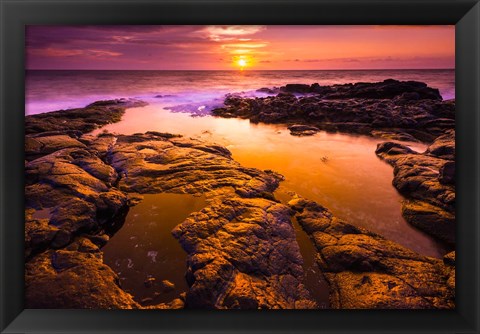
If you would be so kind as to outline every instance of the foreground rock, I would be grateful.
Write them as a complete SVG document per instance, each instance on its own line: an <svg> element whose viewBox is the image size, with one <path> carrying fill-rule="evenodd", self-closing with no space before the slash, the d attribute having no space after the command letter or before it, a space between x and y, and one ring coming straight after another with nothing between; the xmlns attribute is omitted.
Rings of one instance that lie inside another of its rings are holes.
<svg viewBox="0 0 480 334"><path fill-rule="evenodd" d="M55 250L51 249L39 254L26 263L25 289L26 293L25 297L28 308L70 308L74 309L83 308L98 309L137 308L141 307L133 299L131 295L124 292L119 286L118 278L111 268L103 263L101 250L87 238L82 237L62 249Z"/></svg>
<svg viewBox="0 0 480 334"><path fill-rule="evenodd" d="M273 201L273 193L283 177L273 172L243 167L232 159L229 151L223 147L164 133L152 132L127 136L102 135L94 136L81 133L91 128L86 122L78 130L61 133L51 131L27 135L25 171L26 177L25 267L26 297L26 308L184 308L313 308L317 306L303 285L302 261L287 207ZM122 224L129 207L139 199L132 193L156 193L160 192L204 194L210 199L210 206L181 225L175 233L188 253L188 278L191 288L184 300L176 299L168 303L143 307L121 288L117 275L103 263L101 248ZM48 127L39 123L37 128Z"/></svg>
<svg viewBox="0 0 480 334"><path fill-rule="evenodd" d="M186 303L187 307L201 308L268 309L304 309L317 307L302 282L304 275L302 265L303 261L295 237L295 233L290 220L290 210L284 205L260 198L224 198L226 199L213 201L211 205L200 212L192 214L186 221L175 228L174 233L188 254L188 262L187 280L191 288L187 294Z"/></svg>
<svg viewBox="0 0 480 334"><path fill-rule="evenodd" d="M402 214L409 223L449 244L455 244L455 161L455 130L449 130L443 135L439 137L427 148L426 152L420 154L403 145L392 142L380 143L375 153L394 167L394 175L393 184L398 191L408 199L402 204Z"/></svg>
<svg viewBox="0 0 480 334"><path fill-rule="evenodd" d="M453 301L455 255L450 253L445 266L437 260L422 257L380 237L321 215L325 210L303 202L289 203L293 210L275 200L273 194L283 177L275 172L243 167L232 159L230 152L224 147L167 133L151 132L126 136L107 134L95 136L84 133L93 127L89 118L64 131L50 130L48 117L36 117L36 130L26 136L25 173L26 177L25 242L25 302L27 308L210 308L229 309L286 308L305 309L318 307L305 287L302 261L291 220L294 214L305 230L323 246L337 240L335 245L343 247L326 249L320 264L325 271L332 290L332 304L339 308L386 307L409 308L452 307ZM103 263L101 248L121 226L130 206L138 202L137 193L157 193L162 192L204 194L209 205L201 211L193 213L172 231L187 253L186 277L190 288L185 297L161 304L143 306L121 288L117 275ZM428 156L444 160L452 156L448 138L440 138L428 149ZM451 165L441 166L441 184L450 186L454 179ZM328 219L331 229L309 228L309 222ZM418 155L402 147L388 150L389 156L398 151L405 156ZM357 279L365 283L374 282L375 286L356 292ZM352 234L370 237L364 253L361 239L351 238ZM100 102L96 106L113 108L109 102ZM300 127L294 128L294 132L315 131ZM368 272L369 278L358 277L359 272ZM64 118L63 112L57 112L55 117ZM368 300L377 288L378 294ZM342 253L346 246L353 248Z"/></svg>
<svg viewBox="0 0 480 334"><path fill-rule="evenodd" d="M406 309L453 308L455 295L455 252L448 254L444 261L422 256L367 230L348 224L335 217L326 209L314 202L297 197L289 202L289 206L296 212L295 216L301 226L309 235L317 250L317 262L330 286L330 302L332 308L347 309L383 309L387 308Z"/></svg>
<svg viewBox="0 0 480 334"><path fill-rule="evenodd" d="M124 113L126 108L146 106L146 102L132 99L117 99L115 100L97 101L83 108L56 111L35 115L31 115L25 118L25 132L27 135L38 134L42 136L46 135L46 132L50 132L50 135L55 133L59 135L70 134L80 134L88 132L110 123L119 122Z"/></svg>
<svg viewBox="0 0 480 334"><path fill-rule="evenodd" d="M143 105L142 103L124 100L102 101L83 108L30 116L26 117L25 160L25 255L26 259L25 272L25 302L27 308L140 308L131 295L126 293L120 288L117 275L107 266L103 264L101 248L109 239L107 232L111 224L122 220L128 210L128 195L113 187L118 177L116 171L102 160L99 151L88 147L80 138L84 132L92 130L102 124L118 121L126 107Z"/></svg>
<svg viewBox="0 0 480 334"><path fill-rule="evenodd" d="M363 83L327 86L294 84L281 87L278 95L261 98L245 98L233 95L228 96L224 102L225 107L214 109L212 114L222 117L235 117L249 119L253 122L276 123L284 123L288 125L306 125L329 131L341 131L368 134L375 130L381 130L393 138L398 139L407 136L412 136L423 141L431 141L446 130L454 128L455 120L455 101L443 101L437 89L427 87L425 83L410 81L405 82L389 79L382 82L374 83ZM293 93L302 94L297 96Z"/></svg>
<svg viewBox="0 0 480 334"><path fill-rule="evenodd" d="M244 197L266 197L273 198L271 192L277 188L282 177L271 171L263 171L253 168L245 168L231 158L231 154L226 148L216 145L208 144L199 140L174 137L168 134L151 132L132 136L121 136L103 135L100 140L115 142L107 151L106 159L121 177L118 181L118 188L123 191L145 193L171 192L182 193L206 193L226 187L232 187L237 195ZM98 140L88 141L89 145L94 145Z"/></svg>

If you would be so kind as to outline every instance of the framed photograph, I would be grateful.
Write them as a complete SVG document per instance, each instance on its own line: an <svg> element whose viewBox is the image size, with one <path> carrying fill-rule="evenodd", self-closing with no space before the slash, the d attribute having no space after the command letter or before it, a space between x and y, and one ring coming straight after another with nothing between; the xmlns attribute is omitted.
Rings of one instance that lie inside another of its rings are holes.
<svg viewBox="0 0 480 334"><path fill-rule="evenodd" d="M347 333L394 332L477 333L479 329L479 181L480 4L476 1L247 1L21 1L0 0L1 8L1 221L1 333L100 332L277 332L281 333L332 332Z"/></svg>

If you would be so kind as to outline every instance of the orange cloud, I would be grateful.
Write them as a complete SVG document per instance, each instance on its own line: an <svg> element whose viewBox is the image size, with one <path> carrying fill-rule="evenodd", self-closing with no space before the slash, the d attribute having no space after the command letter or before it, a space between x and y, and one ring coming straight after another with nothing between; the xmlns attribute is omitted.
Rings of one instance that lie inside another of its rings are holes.
<svg viewBox="0 0 480 334"><path fill-rule="evenodd" d="M203 29L199 31L199 33L214 41L226 41L241 37L242 36L246 36L255 34L265 29L265 26L208 26Z"/></svg>

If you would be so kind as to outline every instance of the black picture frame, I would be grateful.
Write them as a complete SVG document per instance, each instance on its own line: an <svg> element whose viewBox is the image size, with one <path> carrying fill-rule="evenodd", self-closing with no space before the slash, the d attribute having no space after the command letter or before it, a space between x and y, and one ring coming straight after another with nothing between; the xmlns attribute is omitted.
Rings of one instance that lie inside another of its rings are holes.
<svg viewBox="0 0 480 334"><path fill-rule="evenodd" d="M480 5L478 0L383 0L332 0L324 1L264 0L260 1L242 0L178 0L149 1L121 0L76 0L72 1L40 0L0 0L1 47L0 178L0 245L1 249L0 306L0 329L2 333L113 332L157 332L288 333L298 332L349 333L393 332L438 333L479 333L479 203L480 63ZM456 24L456 82L457 222L457 273L456 310L436 310L394 311L376 310L354 311L325 310L311 311L217 311L75 310L31 310L23 308L24 261L23 256L24 224L24 183L23 179L24 153L24 26L30 24L54 24L63 25L86 24L417 24Z"/></svg>

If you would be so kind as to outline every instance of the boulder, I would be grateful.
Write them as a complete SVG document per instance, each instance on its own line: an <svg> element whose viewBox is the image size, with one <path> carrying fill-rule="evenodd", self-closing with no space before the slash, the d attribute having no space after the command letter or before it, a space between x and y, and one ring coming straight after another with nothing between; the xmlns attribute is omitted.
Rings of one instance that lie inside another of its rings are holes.
<svg viewBox="0 0 480 334"><path fill-rule="evenodd" d="M82 133L89 132L97 128L110 123L118 122L124 113L126 108L146 106L146 102L132 99L117 99L115 100L97 101L83 108L54 111L46 113L31 115L25 118L25 131L26 135L38 134L49 131L58 131L64 134L68 131L78 131Z"/></svg>
<svg viewBox="0 0 480 334"><path fill-rule="evenodd" d="M303 284L304 274L302 265L303 261L295 237L295 232L290 219L290 210L285 206L267 199L234 197L216 200L208 207L197 213L193 213L186 221L176 227L173 231L174 236L178 238L188 255L187 266L187 280L190 286L186 299L186 306L190 308L245 309L293 309L316 308L316 304Z"/></svg>
<svg viewBox="0 0 480 334"><path fill-rule="evenodd" d="M289 131L290 129L290 134L296 136L308 136L313 135L319 131L320 131L317 127L305 125L297 124L292 125L288 126Z"/></svg>
<svg viewBox="0 0 480 334"><path fill-rule="evenodd" d="M441 184L448 185L455 185L455 162L453 161L448 161L440 168L439 173L439 181Z"/></svg>
<svg viewBox="0 0 480 334"><path fill-rule="evenodd" d="M57 308L70 309L130 309L141 307L133 299L131 295L125 292L120 288L117 275L108 266L103 263L101 252L86 252L66 250L48 250L34 257L25 264L25 308L53 309ZM82 241L81 237L77 242Z"/></svg>
<svg viewBox="0 0 480 334"><path fill-rule="evenodd" d="M455 290L451 283L451 278L455 271L454 265L447 265L441 260L422 256L416 253L365 229L348 224L334 216L329 210L314 202L297 196L287 204L295 211L295 216L300 225L310 237L318 253L316 259L330 287L330 307L341 309L429 309L433 308L450 309L455 307Z"/></svg>
<svg viewBox="0 0 480 334"><path fill-rule="evenodd" d="M392 142L381 143L377 147L376 154L394 167L394 175L393 184L397 190L410 200L403 202L402 212L405 219L411 224L433 236L449 244L455 244L455 162L451 160L454 156L455 146L455 131L449 131L444 135L438 137L427 149L423 154L416 153L404 145Z"/></svg>

